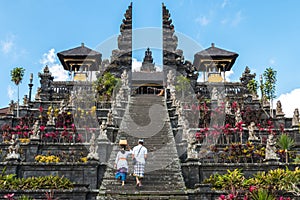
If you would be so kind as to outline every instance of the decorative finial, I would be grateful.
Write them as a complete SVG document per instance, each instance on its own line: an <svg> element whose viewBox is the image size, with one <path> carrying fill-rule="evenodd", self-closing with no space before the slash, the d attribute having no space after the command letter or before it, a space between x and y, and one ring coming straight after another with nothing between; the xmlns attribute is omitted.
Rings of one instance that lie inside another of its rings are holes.
<svg viewBox="0 0 300 200"><path fill-rule="evenodd" d="M84 47L84 43L82 41L81 46L82 47Z"/></svg>
<svg viewBox="0 0 300 200"><path fill-rule="evenodd" d="M47 64L44 69L44 73L49 73L49 69Z"/></svg>
<svg viewBox="0 0 300 200"><path fill-rule="evenodd" d="M215 43L211 43L211 47L215 47Z"/></svg>
<svg viewBox="0 0 300 200"><path fill-rule="evenodd" d="M34 82L33 81L33 73L30 73L30 83Z"/></svg>

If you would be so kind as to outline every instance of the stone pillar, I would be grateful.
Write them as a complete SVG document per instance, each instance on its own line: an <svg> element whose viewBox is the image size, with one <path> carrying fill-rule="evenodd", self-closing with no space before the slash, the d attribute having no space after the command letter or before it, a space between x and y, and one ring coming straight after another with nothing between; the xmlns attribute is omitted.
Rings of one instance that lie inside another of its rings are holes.
<svg viewBox="0 0 300 200"><path fill-rule="evenodd" d="M29 143L28 148L25 155L26 157L26 162L35 162L35 157L33 156L37 155L38 150L39 146L40 139L30 139L30 145Z"/></svg>
<svg viewBox="0 0 300 200"><path fill-rule="evenodd" d="M97 140L98 144L98 149L99 161L100 163L105 162L107 162L110 156L110 154L112 150L112 143L108 140L98 140L100 139Z"/></svg>

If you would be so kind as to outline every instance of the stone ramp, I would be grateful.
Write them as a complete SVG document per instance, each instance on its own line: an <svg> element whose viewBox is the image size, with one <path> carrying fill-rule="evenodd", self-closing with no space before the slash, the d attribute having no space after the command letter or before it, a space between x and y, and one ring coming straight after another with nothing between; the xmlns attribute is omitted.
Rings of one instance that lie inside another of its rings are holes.
<svg viewBox="0 0 300 200"><path fill-rule="evenodd" d="M127 138L129 145L132 147L136 145L139 138L143 138L145 147L148 149L148 157L145 169L145 176L143 182L143 187L139 188L135 187L135 177L130 175L133 171L133 167L131 163L131 158L129 158L129 174L125 186L121 187L121 182L114 179L115 170L113 168L116 155L119 149L118 144L118 138L115 144L109 160L107 169L104 176L100 190L98 199L188 199L186 192L179 159L177 153L175 141L172 132L166 107L163 97L160 97L152 95L140 95L131 98L120 127L118 135Z"/></svg>

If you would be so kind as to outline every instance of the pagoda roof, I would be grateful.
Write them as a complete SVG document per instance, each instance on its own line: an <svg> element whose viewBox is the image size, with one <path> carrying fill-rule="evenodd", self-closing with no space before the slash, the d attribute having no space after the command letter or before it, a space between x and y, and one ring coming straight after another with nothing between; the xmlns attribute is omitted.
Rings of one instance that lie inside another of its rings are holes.
<svg viewBox="0 0 300 200"><path fill-rule="evenodd" d="M138 85L154 83L154 84L158 84L162 85L163 83L164 75L163 77L163 72L132 72L132 81L134 86Z"/></svg>
<svg viewBox="0 0 300 200"><path fill-rule="evenodd" d="M63 51L58 53L58 55L69 56L96 56L101 55L101 53L91 49L85 46L83 42L82 45L78 47L73 48L68 50Z"/></svg>
<svg viewBox="0 0 300 200"><path fill-rule="evenodd" d="M5 108L0 108L0 116L3 116L7 114L9 110L9 107L3 107Z"/></svg>
<svg viewBox="0 0 300 200"><path fill-rule="evenodd" d="M216 62L219 64L224 64L225 68L225 71L230 71L230 70L235 62L238 55L237 53L229 51L216 47L215 46L213 42L211 46L211 47L208 48L199 52L194 55L194 66L196 66L200 71L205 69L206 68L202 65L206 62Z"/></svg>
<svg viewBox="0 0 300 200"><path fill-rule="evenodd" d="M101 53L91 49L87 47L82 43L81 46L77 47L67 50L57 53L57 55L65 70L69 70L74 71L73 67L71 66L78 64L78 65L83 64L92 65L92 66L97 68L97 66L101 64L101 59L102 55Z"/></svg>

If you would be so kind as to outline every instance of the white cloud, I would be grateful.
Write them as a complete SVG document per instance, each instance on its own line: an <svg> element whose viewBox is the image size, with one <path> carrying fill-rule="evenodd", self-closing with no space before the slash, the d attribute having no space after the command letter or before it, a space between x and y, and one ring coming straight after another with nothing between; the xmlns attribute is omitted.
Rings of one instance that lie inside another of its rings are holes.
<svg viewBox="0 0 300 200"><path fill-rule="evenodd" d="M243 17L242 18L242 13L243 12L239 11L235 14L235 16L232 21L231 24L232 26L236 26L242 21Z"/></svg>
<svg viewBox="0 0 300 200"><path fill-rule="evenodd" d="M7 92L8 96L10 100L13 100L16 92L14 88L10 85L8 85Z"/></svg>
<svg viewBox="0 0 300 200"><path fill-rule="evenodd" d="M234 73L231 69L230 71L226 71L225 74L226 83L227 82L231 82L230 77L230 76L234 74Z"/></svg>
<svg viewBox="0 0 300 200"><path fill-rule="evenodd" d="M0 41L1 51L5 54L7 54L11 52L14 46L14 40L15 36L14 35L10 35L7 39L3 40Z"/></svg>
<svg viewBox="0 0 300 200"><path fill-rule="evenodd" d="M282 105L282 109L285 114L285 117L292 117L294 112L295 108L299 108L300 110L300 100L299 102L300 96L300 88L296 88L298 89L295 89L289 93L284 94L280 95L277 99L274 100L273 104L273 108L276 108L276 103L279 99Z"/></svg>
<svg viewBox="0 0 300 200"><path fill-rule="evenodd" d="M49 69L52 74L53 77L54 75L54 80L57 81L65 81L69 78L68 73L58 61L56 57L55 50L55 49L51 48L48 52L43 54L43 58L40 61L41 64L44 65L48 65ZM44 69L44 66L43 67Z"/></svg>
<svg viewBox="0 0 300 200"><path fill-rule="evenodd" d="M136 58L132 58L132 71L140 71L140 67L142 66L142 62L137 60Z"/></svg>
<svg viewBox="0 0 300 200"><path fill-rule="evenodd" d="M202 16L195 19L197 20L194 20L202 26L205 26L209 24L210 22L210 21L206 16Z"/></svg>

